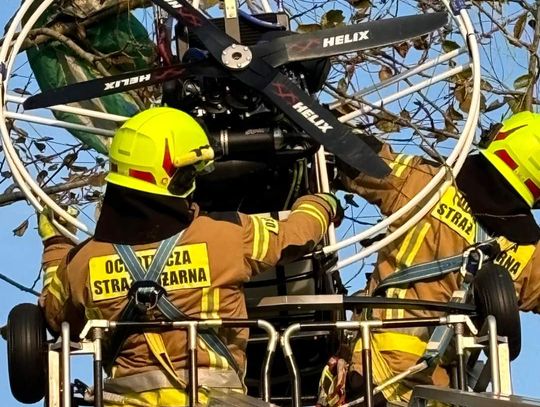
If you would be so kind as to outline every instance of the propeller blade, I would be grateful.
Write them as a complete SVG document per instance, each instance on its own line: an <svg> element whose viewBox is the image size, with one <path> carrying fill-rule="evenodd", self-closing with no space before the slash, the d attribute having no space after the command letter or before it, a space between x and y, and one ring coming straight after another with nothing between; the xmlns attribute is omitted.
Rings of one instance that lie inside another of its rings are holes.
<svg viewBox="0 0 540 407"><path fill-rule="evenodd" d="M221 52L230 45L237 42L217 27L210 21L197 9L193 7L189 1L185 0L151 0L151 2L160 7L179 20L192 32L197 36L209 53L221 63Z"/></svg>
<svg viewBox="0 0 540 407"><path fill-rule="evenodd" d="M183 64L178 64L165 67L159 67L130 72L123 74L116 75L73 84L63 87L49 90L44 92L30 97L24 102L23 107L27 110L42 108L54 105L71 103L123 92L155 84L182 77L204 76L213 77L218 77L226 75L224 71L214 65L210 65L206 61Z"/></svg>
<svg viewBox="0 0 540 407"><path fill-rule="evenodd" d="M260 91L291 120L301 128L316 141L323 145L325 149L334 154L349 165L364 173L378 178L382 178L390 173L390 169L378 155L361 139L348 128L337 120L331 112L321 106L318 101L307 94L284 75L278 72L273 79Z"/></svg>
<svg viewBox="0 0 540 407"><path fill-rule="evenodd" d="M373 48L381 47L400 42L432 32L448 23L448 17L446 13L440 12L419 15L407 16L367 22L354 25L340 27L309 33L280 37L270 42L261 44L254 47L254 53L261 57L273 67L277 67L290 62L326 57Z"/></svg>

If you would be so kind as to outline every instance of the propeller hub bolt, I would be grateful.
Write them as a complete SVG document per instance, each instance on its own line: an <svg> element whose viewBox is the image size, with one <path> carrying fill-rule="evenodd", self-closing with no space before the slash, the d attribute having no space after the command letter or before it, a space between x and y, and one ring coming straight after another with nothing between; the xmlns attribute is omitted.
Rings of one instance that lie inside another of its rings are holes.
<svg viewBox="0 0 540 407"><path fill-rule="evenodd" d="M223 65L231 69L237 70L242 69L248 66L252 60L252 53L249 47L245 46L237 47L236 44L231 44L230 46L222 51L222 56L221 58Z"/></svg>

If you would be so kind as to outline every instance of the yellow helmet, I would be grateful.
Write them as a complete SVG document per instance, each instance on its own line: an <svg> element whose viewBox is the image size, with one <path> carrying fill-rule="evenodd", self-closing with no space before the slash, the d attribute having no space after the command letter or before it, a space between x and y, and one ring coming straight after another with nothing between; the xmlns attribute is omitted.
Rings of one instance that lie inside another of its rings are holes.
<svg viewBox="0 0 540 407"><path fill-rule="evenodd" d="M503 122L498 132L488 146L480 151L506 179L531 207L540 199L540 114L528 112L520 112Z"/></svg>
<svg viewBox="0 0 540 407"><path fill-rule="evenodd" d="M110 171L106 179L109 182L124 187L149 193L169 196L186 197L194 191L196 174L211 169L214 152L202 127L189 115L181 111L166 107L157 107L142 112L129 119L116 133L113 139L109 153L110 163Z"/></svg>

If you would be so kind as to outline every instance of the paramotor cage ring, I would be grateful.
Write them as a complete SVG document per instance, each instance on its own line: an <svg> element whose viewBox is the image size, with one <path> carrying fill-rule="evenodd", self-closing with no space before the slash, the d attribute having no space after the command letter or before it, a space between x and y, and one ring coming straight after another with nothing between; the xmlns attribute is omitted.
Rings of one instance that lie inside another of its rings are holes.
<svg viewBox="0 0 540 407"><path fill-rule="evenodd" d="M413 213L406 222L382 239L361 250L348 258L341 259L331 271L340 269L365 258L402 236L428 214L449 187L453 184L453 180L461 169L474 139L480 112L481 81L480 60L478 45L471 20L465 8L459 8L459 15L452 12L455 3L446 0L442 0L458 25L460 32L469 48L470 61L469 66L472 72L471 107L462 132L453 150L439 170L425 187L400 209L380 222L366 230L354 236L323 248L324 253L330 253L340 250L377 234L384 230L408 213ZM393 83L438 62L434 60L425 63L411 70L391 78L386 82ZM461 50L455 50L438 57L437 60L447 60L458 54ZM341 117L340 121L346 121L351 118L356 117L359 113L352 112ZM431 197L418 211L414 212L415 207L428 198L431 193ZM445 79L447 75L442 75L440 79ZM458 71L464 70L463 65ZM393 98L398 98L397 94Z"/></svg>
<svg viewBox="0 0 540 407"><path fill-rule="evenodd" d="M471 146L479 116L480 100L480 70L478 46L471 21L466 10L462 7L456 15L448 0L441 0L457 25L467 47L451 51L391 78L376 86L382 86L399 81L430 67L465 53L469 55L470 63L452 68L446 73L400 92L391 98L383 99L377 104L381 106L403 96L419 90L437 81L441 81L470 67L472 72L471 106L461 135L445 163L429 183L409 202L395 213L369 229L336 244L332 235L328 246L323 249L327 253L334 252L377 234L395 222L412 209L421 201L431 197L423 207L412 215L405 223L383 239L347 258L341 260L335 267L339 269L368 256L403 235L424 216L428 213L452 182L449 171L453 177L459 172ZM28 200L37 211L42 211L44 206L51 208L57 215L86 234L91 234L90 228L79 220L70 215L51 199L40 187L30 174L19 157L12 143L6 120L19 120L70 129L74 128L103 136L112 136L112 131L106 129L69 123L64 121L41 117L9 110L8 103L19 105L23 103L25 98L8 93L8 82L13 72L15 61L28 34L40 17L55 0L25 0L12 20L0 49L0 62L3 68L0 72L0 79L3 85L0 97L1 112L0 123L0 134L5 155L15 181ZM117 123L124 121L126 117L85 109L62 105L50 107L51 110L67 112ZM317 164L319 171L319 187L322 192L329 190L328 177L324 168L324 160L318 159ZM364 107L339 118L343 123L369 110ZM76 237L65 228L57 224L64 235L76 241ZM28 11L37 4L34 12L27 16ZM19 32L15 31L20 24L22 28ZM321 150L319 157L324 156Z"/></svg>

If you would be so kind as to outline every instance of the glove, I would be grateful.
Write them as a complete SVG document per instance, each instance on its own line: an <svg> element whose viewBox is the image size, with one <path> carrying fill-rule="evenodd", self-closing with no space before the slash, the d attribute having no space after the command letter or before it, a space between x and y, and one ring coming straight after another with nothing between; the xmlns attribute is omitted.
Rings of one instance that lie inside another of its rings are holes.
<svg viewBox="0 0 540 407"><path fill-rule="evenodd" d="M330 221L336 226L334 227L339 227L344 217L344 210L339 200L334 194L330 193L317 193L315 195L323 199L330 205L331 209L331 217Z"/></svg>
<svg viewBox="0 0 540 407"><path fill-rule="evenodd" d="M61 232L55 227L52 220L55 219L63 226L72 233L76 233L76 228L68 223L63 219L56 216L50 208L45 207L42 212L38 214L38 233L41 238L43 242L53 237L59 236L63 236ZM66 209L69 214L75 217L78 217L79 211L75 208L71 206Z"/></svg>

